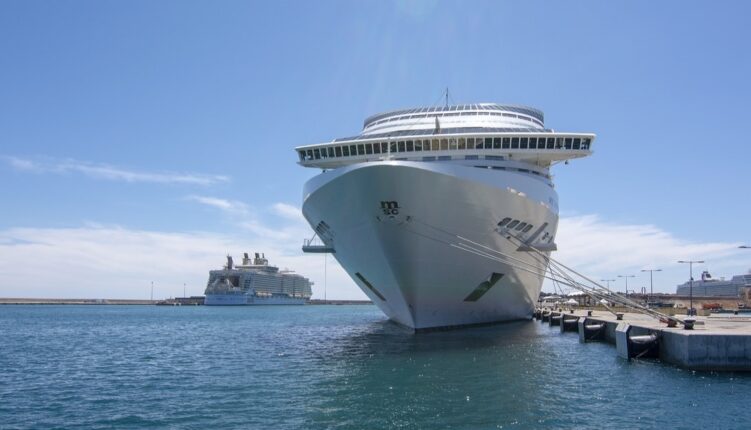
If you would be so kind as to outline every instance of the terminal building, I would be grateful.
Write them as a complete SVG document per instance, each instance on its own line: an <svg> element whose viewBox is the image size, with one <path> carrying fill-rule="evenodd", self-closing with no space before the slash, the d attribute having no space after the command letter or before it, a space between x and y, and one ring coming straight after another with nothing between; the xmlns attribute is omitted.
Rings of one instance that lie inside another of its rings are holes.
<svg viewBox="0 0 751 430"><path fill-rule="evenodd" d="M702 273L702 279L693 282L693 288L689 280L677 287L676 295L684 296L693 295L693 296L716 297L742 297L744 292L743 287L751 288L751 273L743 275L737 275L728 280L723 279L719 280L713 279L707 271Z"/></svg>

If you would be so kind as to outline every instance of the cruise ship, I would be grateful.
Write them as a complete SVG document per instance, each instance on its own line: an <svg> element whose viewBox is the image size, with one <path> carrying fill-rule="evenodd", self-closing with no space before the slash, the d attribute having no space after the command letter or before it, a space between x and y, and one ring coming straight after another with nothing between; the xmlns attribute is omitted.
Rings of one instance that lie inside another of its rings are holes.
<svg viewBox="0 0 751 430"><path fill-rule="evenodd" d="M751 273L743 275L735 275L729 281L724 279L713 279L708 271L704 271L701 276L701 280L689 281L677 286L675 294L687 296L692 295L696 296L717 297L728 297L735 298L743 296L743 288L751 288Z"/></svg>
<svg viewBox="0 0 751 430"><path fill-rule="evenodd" d="M245 253L241 265L235 265L231 256L227 256L227 263L222 269L210 271L205 294L204 305L302 305L311 298L311 283L307 278L289 271L280 271L276 266L270 266L264 255L256 253L252 263L247 253Z"/></svg>
<svg viewBox="0 0 751 430"><path fill-rule="evenodd" d="M557 248L554 241L558 220L558 200L550 170L552 165L591 155L595 134L561 132L545 127L543 112L530 107L490 103L483 103L396 110L368 117L358 135L296 148L299 165L323 170L304 185L302 212L323 245L304 244L303 252L330 252L359 287L390 319L415 330L471 325L530 318L542 285L549 253Z"/></svg>

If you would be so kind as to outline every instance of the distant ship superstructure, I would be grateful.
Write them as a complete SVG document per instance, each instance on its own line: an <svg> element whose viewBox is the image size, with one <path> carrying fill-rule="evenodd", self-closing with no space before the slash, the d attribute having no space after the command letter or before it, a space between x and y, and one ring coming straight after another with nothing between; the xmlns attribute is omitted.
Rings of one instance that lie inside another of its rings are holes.
<svg viewBox="0 0 751 430"><path fill-rule="evenodd" d="M695 280L692 287L690 280L676 287L676 294L688 296L688 295L714 297L738 297L742 295L742 288L746 287L751 288L751 273L743 275L739 275L733 276L731 280L722 280L713 279L709 273L706 271L702 273L701 280Z"/></svg>
<svg viewBox="0 0 751 430"><path fill-rule="evenodd" d="M234 265L232 257L227 255L227 263L223 269L210 271L205 294L204 305L287 305L304 304L312 295L311 287L312 283L307 278L289 271L280 271L277 267L269 265L267 260L263 254L256 253L252 263L246 252L241 265Z"/></svg>

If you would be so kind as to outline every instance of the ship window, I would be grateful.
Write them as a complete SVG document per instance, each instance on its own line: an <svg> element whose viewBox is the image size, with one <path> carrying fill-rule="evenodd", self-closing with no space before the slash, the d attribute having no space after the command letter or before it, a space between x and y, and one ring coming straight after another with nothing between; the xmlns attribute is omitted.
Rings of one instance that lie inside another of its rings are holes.
<svg viewBox="0 0 751 430"><path fill-rule="evenodd" d="M535 137L531 137L529 140L529 148L532 149L537 149L537 138Z"/></svg>
<svg viewBox="0 0 751 430"><path fill-rule="evenodd" d="M452 150L456 150L457 148L457 139L455 138L450 138L449 141L449 149Z"/></svg>
<svg viewBox="0 0 751 430"><path fill-rule="evenodd" d="M446 139L441 139L440 142L440 149L443 150L448 150L448 140Z"/></svg>
<svg viewBox="0 0 751 430"><path fill-rule="evenodd" d="M554 138L547 138L547 149L554 149Z"/></svg>
<svg viewBox="0 0 751 430"><path fill-rule="evenodd" d="M438 151L439 149L439 143L438 139L432 139L431 144L431 150L434 151Z"/></svg>
<svg viewBox="0 0 751 430"><path fill-rule="evenodd" d="M352 156L356 156L357 154L357 150L356 145L350 145L350 155Z"/></svg>
<svg viewBox="0 0 751 430"><path fill-rule="evenodd" d="M347 146L343 146L342 148L343 154L344 156L348 156L350 155L349 151L349 147Z"/></svg>
<svg viewBox="0 0 751 430"><path fill-rule="evenodd" d="M527 223L526 222L522 222L514 229L518 231L519 231L526 227L527 225Z"/></svg>
<svg viewBox="0 0 751 430"><path fill-rule="evenodd" d="M395 142L390 142L389 144L390 152L393 153L397 152L397 143Z"/></svg>
<svg viewBox="0 0 751 430"><path fill-rule="evenodd" d="M520 148L523 149L527 149L528 147L528 138L525 137L520 139Z"/></svg>
<svg viewBox="0 0 751 430"><path fill-rule="evenodd" d="M316 159L320 159L320 150L318 149L314 149L313 151L315 160Z"/></svg>
<svg viewBox="0 0 751 430"><path fill-rule="evenodd" d="M488 137L487 136L484 140L484 148L487 149L492 149L492 138Z"/></svg>
<svg viewBox="0 0 751 430"><path fill-rule="evenodd" d="M577 150L580 149L581 138L574 138L573 143L573 149Z"/></svg>
<svg viewBox="0 0 751 430"><path fill-rule="evenodd" d="M403 141L398 141L398 152L405 152L405 142Z"/></svg>
<svg viewBox="0 0 751 430"><path fill-rule="evenodd" d="M329 147L327 150L328 154L328 157L331 158L335 157L334 153L334 149L333 147Z"/></svg>
<svg viewBox="0 0 751 430"><path fill-rule="evenodd" d="M518 149L519 147L519 138L517 137L515 137L511 139L511 148L514 149Z"/></svg>
<svg viewBox="0 0 751 430"><path fill-rule="evenodd" d="M519 224L520 221L516 220L513 220L507 227L510 229L514 228L515 226Z"/></svg>
<svg viewBox="0 0 751 430"><path fill-rule="evenodd" d="M406 141L406 151L410 152L414 151L414 142L410 140L408 141Z"/></svg>
<svg viewBox="0 0 751 430"><path fill-rule="evenodd" d="M302 150L300 152L299 150L299 155L300 161L305 161L305 152L306 151Z"/></svg>
<svg viewBox="0 0 751 430"><path fill-rule="evenodd" d="M530 231L533 227L534 226L530 224L528 225L523 229L523 233L526 233Z"/></svg>
<svg viewBox="0 0 751 430"><path fill-rule="evenodd" d="M505 149L509 149L510 147L510 143L511 139L507 137L504 137L502 140L502 148Z"/></svg>
<svg viewBox="0 0 751 430"><path fill-rule="evenodd" d="M374 143L373 146L373 152L374 154L378 154L381 153L381 143Z"/></svg>
<svg viewBox="0 0 751 430"><path fill-rule="evenodd" d="M591 142L591 139L587 138L584 138L582 144L581 149L588 150Z"/></svg>
<svg viewBox="0 0 751 430"><path fill-rule="evenodd" d="M562 149L563 147L563 138L556 138L556 142L555 147L557 149Z"/></svg>
<svg viewBox="0 0 751 430"><path fill-rule="evenodd" d="M415 140L414 143L414 150L417 151L422 151L422 141L420 140Z"/></svg>
<svg viewBox="0 0 751 430"><path fill-rule="evenodd" d="M465 160L478 160L479 158L479 156L477 155L466 155L465 158Z"/></svg>
<svg viewBox="0 0 751 430"><path fill-rule="evenodd" d="M493 148L496 149L500 149L501 147L501 138L497 137L493 138Z"/></svg>
<svg viewBox="0 0 751 430"><path fill-rule="evenodd" d="M365 145L365 153L368 155L372 154L373 152L372 144L369 143Z"/></svg>
<svg viewBox="0 0 751 430"><path fill-rule="evenodd" d="M452 160L452 156L439 156L436 158L440 161L448 161Z"/></svg>
<svg viewBox="0 0 751 430"><path fill-rule="evenodd" d="M565 149L571 149L572 145L572 138L565 138Z"/></svg>
<svg viewBox="0 0 751 430"><path fill-rule="evenodd" d="M498 223L498 226L501 227L505 226L507 224L511 221L511 219L510 217L506 217Z"/></svg>
<svg viewBox="0 0 751 430"><path fill-rule="evenodd" d="M335 156L337 157L341 157L342 155L342 148L338 146L334 148L335 152Z"/></svg>
<svg viewBox="0 0 751 430"><path fill-rule="evenodd" d="M365 153L364 144L359 144L357 145L358 149L358 155L365 155Z"/></svg>
<svg viewBox="0 0 751 430"><path fill-rule="evenodd" d="M471 137L469 138L467 138L467 144L466 148L468 149L472 149L474 147L475 143L475 139Z"/></svg>
<svg viewBox="0 0 751 430"><path fill-rule="evenodd" d="M308 151L307 149L307 158L308 160L312 160L313 158L313 151L309 149Z"/></svg>
<svg viewBox="0 0 751 430"><path fill-rule="evenodd" d="M458 141L458 148L459 150L463 150L466 149L466 139L464 138L459 138Z"/></svg>
<svg viewBox="0 0 751 430"><path fill-rule="evenodd" d="M384 153L388 153L388 142L381 142L381 152Z"/></svg>
<svg viewBox="0 0 751 430"><path fill-rule="evenodd" d="M320 149L321 157L323 159L327 158L327 148L322 148Z"/></svg>
<svg viewBox="0 0 751 430"><path fill-rule="evenodd" d="M483 147L483 138L478 137L476 140L475 150L476 149L482 149Z"/></svg>

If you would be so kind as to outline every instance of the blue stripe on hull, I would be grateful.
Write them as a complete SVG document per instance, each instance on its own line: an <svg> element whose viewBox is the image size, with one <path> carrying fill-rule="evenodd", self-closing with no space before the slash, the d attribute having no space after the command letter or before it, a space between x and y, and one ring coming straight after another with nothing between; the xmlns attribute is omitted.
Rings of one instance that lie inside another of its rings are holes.
<svg viewBox="0 0 751 430"><path fill-rule="evenodd" d="M206 295L204 301L204 305L211 306L232 306L255 305L302 305L305 303L305 299L279 296L265 297L261 297L249 295L237 294L219 294L217 295Z"/></svg>

